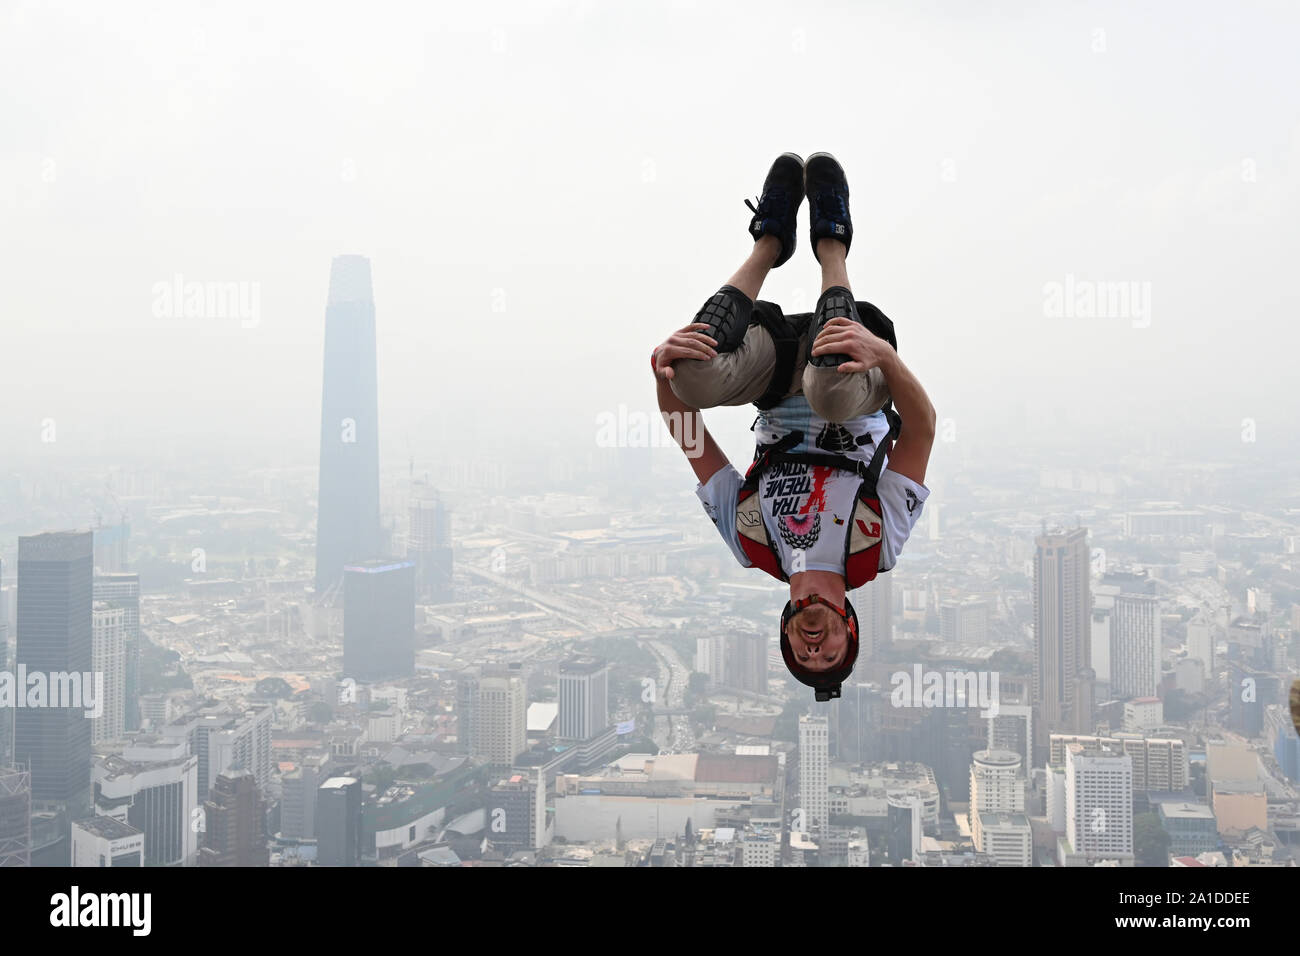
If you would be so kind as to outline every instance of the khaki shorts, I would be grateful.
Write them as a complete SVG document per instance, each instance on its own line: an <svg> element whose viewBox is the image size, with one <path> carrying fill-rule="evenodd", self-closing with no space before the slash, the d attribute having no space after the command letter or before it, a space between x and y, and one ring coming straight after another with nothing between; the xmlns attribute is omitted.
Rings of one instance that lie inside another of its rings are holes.
<svg viewBox="0 0 1300 956"><path fill-rule="evenodd" d="M776 365L776 346L770 333L758 323L749 327L739 348L710 360L679 359L675 364L671 388L682 402L697 409L750 404L760 399L767 390ZM830 422L842 422L878 411L890 399L883 375L879 369L843 374L833 367L820 368L808 364L809 338L806 333L800 336L791 380L782 398L802 393L815 414ZM759 301L755 309L769 304Z"/></svg>

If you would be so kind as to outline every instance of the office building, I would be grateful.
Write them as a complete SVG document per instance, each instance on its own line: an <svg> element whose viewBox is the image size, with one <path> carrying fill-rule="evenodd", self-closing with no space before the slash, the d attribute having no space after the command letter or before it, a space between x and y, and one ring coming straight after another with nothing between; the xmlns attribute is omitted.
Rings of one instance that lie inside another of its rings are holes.
<svg viewBox="0 0 1300 956"><path fill-rule="evenodd" d="M317 794L320 786L330 775L331 756L326 752L307 754L293 770L282 777L281 820L281 834L286 838L311 840L315 838Z"/></svg>
<svg viewBox="0 0 1300 956"><path fill-rule="evenodd" d="M409 507L409 529L407 557L415 566L416 589L417 597L422 603L447 603L453 599L452 581L453 559L450 532L450 512L437 494L425 485L416 489Z"/></svg>
<svg viewBox="0 0 1300 956"><path fill-rule="evenodd" d="M141 867L145 865L144 833L136 827L110 816L95 815L71 823L71 867Z"/></svg>
<svg viewBox="0 0 1300 956"><path fill-rule="evenodd" d="M323 783L318 792L316 813L317 831L317 860L320 866L360 866L362 847L362 790L360 780L352 777L333 777Z"/></svg>
<svg viewBox="0 0 1300 956"><path fill-rule="evenodd" d="M1133 837L1133 770L1131 757L1121 749L1103 745L1089 746L1072 742L1065 747L1065 790L1066 846L1062 852L1069 860L1062 865L1115 861L1123 865L1132 865L1134 860Z"/></svg>
<svg viewBox="0 0 1300 956"><path fill-rule="evenodd" d="M946 642L982 644L988 641L988 605L986 601L977 599L943 601L940 605L940 629L941 639Z"/></svg>
<svg viewBox="0 0 1300 956"><path fill-rule="evenodd" d="M208 867L254 867L267 866L270 860L266 829L266 806L259 792L255 778L248 770L236 770L219 774L204 805L204 829L198 865Z"/></svg>
<svg viewBox="0 0 1300 956"><path fill-rule="evenodd" d="M134 743L121 754L97 758L94 765L95 812L129 824L144 833L144 858L146 866L192 866L197 860L201 816L198 794L198 759L188 753L183 741L145 738Z"/></svg>
<svg viewBox="0 0 1300 956"><path fill-rule="evenodd" d="M609 727L608 702L608 666L605 660L589 656L574 656L562 662L559 668L559 687L558 738L563 741L585 741L597 736Z"/></svg>
<svg viewBox="0 0 1300 956"><path fill-rule="evenodd" d="M89 674L93 681L92 628L93 536L91 532L61 532L18 538L18 578L16 666L29 674L42 673L51 684L51 705L53 700L54 675L70 675L60 706L17 708L14 717L15 764L30 768L32 800L55 802L67 807L72 818L82 816L90 804L91 725L81 704L94 689L80 687Z"/></svg>
<svg viewBox="0 0 1300 956"><path fill-rule="evenodd" d="M495 848L507 854L522 850L537 851L550 844L552 831L549 827L546 803L546 774L538 767L525 772L516 773L494 785L490 791L487 810L488 838Z"/></svg>
<svg viewBox="0 0 1300 956"><path fill-rule="evenodd" d="M370 681L414 675L415 567L413 561L401 559L378 559L344 565L344 675L356 680Z"/></svg>
<svg viewBox="0 0 1300 956"><path fill-rule="evenodd" d="M1143 573L1122 572L1107 574L1103 579L1103 583L1119 587L1119 592L1113 595L1110 635L1110 682L1112 695L1121 699L1156 697L1161 675L1161 624L1159 600L1154 591L1154 582Z"/></svg>

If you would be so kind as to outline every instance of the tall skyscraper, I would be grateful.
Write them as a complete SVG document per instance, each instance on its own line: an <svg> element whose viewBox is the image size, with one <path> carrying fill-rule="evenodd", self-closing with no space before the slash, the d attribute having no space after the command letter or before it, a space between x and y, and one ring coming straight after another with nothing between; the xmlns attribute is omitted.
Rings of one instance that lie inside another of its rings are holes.
<svg viewBox="0 0 1300 956"><path fill-rule="evenodd" d="M361 852L363 804L361 782L354 777L334 777L325 781L319 789L316 809L317 821L318 863L322 866L360 866Z"/></svg>
<svg viewBox="0 0 1300 956"><path fill-rule="evenodd" d="M250 772L241 770L219 774L204 805L205 827L199 857L199 865L209 867L259 867L269 865L269 852L266 830L266 805L258 790L256 780Z"/></svg>
<svg viewBox="0 0 1300 956"><path fill-rule="evenodd" d="M344 676L365 681L411 676L414 672L415 588L414 562L402 559L378 559L346 565L344 569Z"/></svg>
<svg viewBox="0 0 1300 956"><path fill-rule="evenodd" d="M1068 531L1038 536L1034 570L1034 632L1035 648L1033 702L1038 712L1035 722L1036 756L1046 747L1047 736L1053 732L1087 733L1093 729L1093 675L1090 652L1091 630L1090 555L1086 528L1076 528Z"/></svg>
<svg viewBox="0 0 1300 956"><path fill-rule="evenodd" d="M478 696L474 713L472 753L487 758L491 766L500 769L510 767L516 758L527 749L526 736L526 719L527 701L524 681L520 677L503 674L484 673L478 683Z"/></svg>
<svg viewBox="0 0 1300 956"><path fill-rule="evenodd" d="M880 650L891 643L893 638L892 623L893 612L892 587L887 575L880 575L853 593L851 599L859 620L859 660L864 662L873 660Z"/></svg>
<svg viewBox="0 0 1300 956"><path fill-rule="evenodd" d="M18 591L16 664L30 674L67 674L86 675L92 672L92 618L93 536L90 531L50 533L18 538ZM82 706L19 707L15 715L15 763L30 768L32 800L65 804L72 818L83 814L90 804L91 724Z"/></svg>
<svg viewBox="0 0 1300 956"><path fill-rule="evenodd" d="M332 262L325 328L315 585L318 594L324 594L339 584L346 564L372 558L381 551L379 488L377 375L375 315L369 258L353 255L338 256Z"/></svg>
<svg viewBox="0 0 1300 956"><path fill-rule="evenodd" d="M431 603L444 603L452 600L452 551L450 533L450 513L436 493L422 485L415 489L409 508L409 531L407 557L416 564L416 590L419 600Z"/></svg>
<svg viewBox="0 0 1300 956"><path fill-rule="evenodd" d="M562 741L587 741L609 728L608 707L608 667L605 660L589 656L574 656L562 662L559 668L559 689L558 736Z"/></svg>
<svg viewBox="0 0 1300 956"><path fill-rule="evenodd" d="M91 719L92 743L122 740L125 735L125 668L126 664L125 611L114 602L98 600L93 602L92 617L92 668L101 687L100 716Z"/></svg>
<svg viewBox="0 0 1300 956"><path fill-rule="evenodd" d="M141 654L141 636L139 619L140 597L140 583L138 573L120 572L116 573L96 573L93 584L93 596L95 601L111 601L123 609L123 622L125 646L125 661L123 695L124 722L126 731L140 730L139 695L139 670Z"/></svg>
<svg viewBox="0 0 1300 956"><path fill-rule="evenodd" d="M828 722L825 716L801 715L799 719L799 764L800 806L803 811L803 824L810 834L829 825L829 737Z"/></svg>
<svg viewBox="0 0 1300 956"><path fill-rule="evenodd" d="M1121 749L1107 746L1073 743L1066 746L1065 779L1066 854L1086 862L1112 860L1132 864L1134 851L1132 802L1133 792L1132 757Z"/></svg>
<svg viewBox="0 0 1300 956"><path fill-rule="evenodd" d="M1111 573L1103 577L1103 583L1120 589L1113 595L1109 658L1111 695L1121 699L1145 698L1156 696L1161 676L1161 623L1159 601L1153 590L1153 582L1143 573Z"/></svg>

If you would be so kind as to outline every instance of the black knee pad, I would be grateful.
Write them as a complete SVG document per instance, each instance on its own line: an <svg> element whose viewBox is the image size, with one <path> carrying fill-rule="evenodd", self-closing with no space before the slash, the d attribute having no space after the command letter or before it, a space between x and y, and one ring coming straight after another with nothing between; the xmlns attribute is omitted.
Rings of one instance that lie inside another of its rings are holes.
<svg viewBox="0 0 1300 956"><path fill-rule="evenodd" d="M848 290L841 287L833 287L825 291L818 301L809 332L808 345L810 355L809 364L819 368L839 366L850 360L848 356L841 353L812 355L811 350L817 337L828 322L836 318L846 318L859 324L863 324L858 314L852 294Z"/></svg>
<svg viewBox="0 0 1300 956"><path fill-rule="evenodd" d="M721 354L732 352L739 348L751 323L754 303L740 291L728 285L723 287L706 301L695 317L694 322L708 324L707 334L717 342L717 352Z"/></svg>

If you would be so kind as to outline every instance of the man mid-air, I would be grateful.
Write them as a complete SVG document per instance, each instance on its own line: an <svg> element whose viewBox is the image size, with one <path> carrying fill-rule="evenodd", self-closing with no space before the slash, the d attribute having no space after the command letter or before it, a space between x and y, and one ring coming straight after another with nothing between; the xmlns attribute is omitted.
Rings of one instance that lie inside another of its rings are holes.
<svg viewBox="0 0 1300 956"><path fill-rule="evenodd" d="M816 153L807 160L786 152L772 164L749 228L755 246L734 276L703 305L693 322L655 348L652 359L660 407L700 482L695 492L741 566L759 568L789 584L790 598L781 615L780 642L784 661L796 679L814 688L818 700L837 698L857 659L859 639L857 618L846 593L893 568L929 493L924 481L935 433L936 413L923 387L898 356L892 322L873 306L852 298L845 260L853 236L847 181L841 165L828 153ZM821 294L814 312L784 317L778 305L757 298L768 271L786 262L794 252L798 209L806 193L809 205L812 250L822 270ZM752 403L758 407L755 459L742 477L704 427L700 409Z"/></svg>

